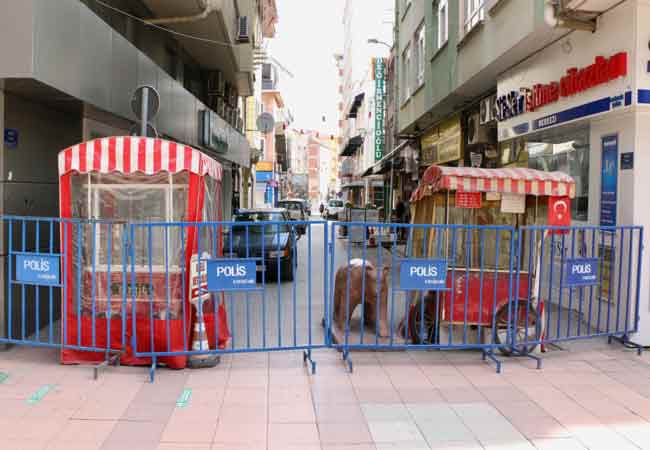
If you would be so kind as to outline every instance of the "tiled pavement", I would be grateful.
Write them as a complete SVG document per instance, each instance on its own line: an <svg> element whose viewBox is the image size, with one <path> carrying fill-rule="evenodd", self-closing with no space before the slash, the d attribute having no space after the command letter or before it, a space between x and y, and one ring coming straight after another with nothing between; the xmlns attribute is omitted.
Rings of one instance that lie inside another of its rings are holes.
<svg viewBox="0 0 650 450"><path fill-rule="evenodd" d="M155 384L148 383L145 368L109 368L94 382L90 368L58 365L53 351L33 349L15 349L0 356L0 386L0 450L186 449L352 450L425 449L650 449L650 354L638 357L634 352L599 342L545 354L543 370L536 370L531 360L505 359L503 374L497 376L492 365L481 361L479 354L468 352L354 353L355 373L347 374L338 353L332 349L315 352L319 373L309 376L299 353L249 354L224 357L221 365L214 369L175 371L159 369Z"/></svg>

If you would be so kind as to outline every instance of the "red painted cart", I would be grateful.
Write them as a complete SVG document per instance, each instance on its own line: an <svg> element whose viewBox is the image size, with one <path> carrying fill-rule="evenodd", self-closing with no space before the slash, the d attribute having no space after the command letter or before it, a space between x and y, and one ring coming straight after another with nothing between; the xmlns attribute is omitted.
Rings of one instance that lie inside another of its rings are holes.
<svg viewBox="0 0 650 450"><path fill-rule="evenodd" d="M221 192L222 168L220 164L199 151L188 146L160 139L137 137L110 137L85 142L63 150L59 155L60 216L65 219L85 219L82 224L72 223L64 226L60 243L65 249L64 273L68 289L64 291L62 328L64 344L75 347L62 349L62 363L100 362L106 357L101 353L82 351L78 348L105 349L122 352L120 362L126 364L150 364L149 358L136 358L131 347L133 329L137 334L138 352L152 351L180 352L189 350L191 345L191 327L195 314L191 304L189 270L191 259L197 252L197 227L135 227L132 244L134 260L125 262L130 253L125 250L126 235L130 232L129 223L221 221ZM212 302L205 302L203 311L210 347L223 346L228 338L227 326L220 326L218 340L214 330L215 312ZM210 242L201 241L202 253L207 247L221 254L221 240L216 228L206 226L206 237ZM175 368L186 367L185 355L159 359L163 363ZM218 311L220 324L227 324L225 310L221 304ZM135 284L130 278L133 267Z"/></svg>
<svg viewBox="0 0 650 450"><path fill-rule="evenodd" d="M498 344L506 343L509 316L516 308L515 333L522 334L543 333L543 319L537 327L536 320L543 315L543 300L534 298L535 287L538 282L533 274L521 271L512 265L511 246L515 242L512 230L527 225L541 225L551 218L555 225L570 224L570 199L575 197L575 182L569 175L557 172L545 172L524 168L488 169L434 166L427 169L418 188L411 196L413 224L447 224L453 227L436 229L428 234L414 228L413 250L418 257L429 258L441 257L441 251L449 262L445 291L429 292L424 297L416 295L412 300L408 321L408 332L410 339L417 343L432 342L437 338L436 328L445 325L476 329L486 328L481 339L495 339ZM517 308L509 307L510 292L518 289L512 297L521 299ZM454 225L489 226L484 229L453 229ZM523 259L540 252L524 248ZM517 348L522 353L530 352L533 348ZM501 351L508 354L513 350L502 346Z"/></svg>

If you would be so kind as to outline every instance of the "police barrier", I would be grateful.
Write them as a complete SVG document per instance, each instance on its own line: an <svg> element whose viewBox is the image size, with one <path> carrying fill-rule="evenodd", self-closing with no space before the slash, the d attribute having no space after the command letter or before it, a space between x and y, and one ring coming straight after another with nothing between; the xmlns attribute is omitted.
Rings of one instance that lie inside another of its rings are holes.
<svg viewBox="0 0 650 450"><path fill-rule="evenodd" d="M493 226L401 224L351 222L333 224L332 240L338 235L337 228L346 226L349 234L360 234L367 237L359 246L348 240L336 242L331 260L330 279L332 302L331 332L334 346L342 349L345 358L352 367L348 351L356 349L400 349L469 348L480 349L484 355L498 362L493 354L495 349L506 350L510 333L511 298L515 284L513 261L516 238L515 228L508 226ZM522 293L527 289L526 279L517 283ZM388 242L380 236L392 236ZM397 241L403 235L404 242Z"/></svg>
<svg viewBox="0 0 650 450"><path fill-rule="evenodd" d="M629 341L629 335L638 330L643 228L634 226L602 227L592 226L554 227L540 226L521 227L518 239L518 255L519 275L518 280L527 282L531 289L517 291L526 295L513 298L513 317L517 317L518 322L527 323L532 326L519 328L511 336L514 352L526 351L535 345L605 336Z"/></svg>
<svg viewBox="0 0 650 450"><path fill-rule="evenodd" d="M4 304L0 311L0 343L61 348L63 363L91 362L105 363L123 352L126 346L126 298L114 289L114 282L126 284L125 224L86 220L2 216L6 295Z"/></svg>
<svg viewBox="0 0 650 450"><path fill-rule="evenodd" d="M311 349L327 346L326 336L321 324L322 318L327 316L327 222L274 221L260 212L244 221L192 223L155 223L130 225L130 290L128 299L134 320L132 345L137 357L151 358L152 377L157 363L174 366L189 355L190 364L205 365L210 363L209 359L224 353L294 350L304 350L314 372L316 367L311 357Z"/></svg>

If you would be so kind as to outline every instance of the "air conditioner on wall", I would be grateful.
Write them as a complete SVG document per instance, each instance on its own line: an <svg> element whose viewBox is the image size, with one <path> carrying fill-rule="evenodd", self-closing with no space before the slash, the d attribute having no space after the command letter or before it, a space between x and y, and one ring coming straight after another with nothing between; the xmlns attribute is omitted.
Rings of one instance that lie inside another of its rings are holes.
<svg viewBox="0 0 650 450"><path fill-rule="evenodd" d="M487 97L480 101L480 123L481 125L489 123L493 120L492 114L491 101L491 97Z"/></svg>
<svg viewBox="0 0 650 450"><path fill-rule="evenodd" d="M466 134L467 140L467 144L470 145L488 142L488 139L486 127L481 126L480 113L474 113L469 116L467 120Z"/></svg>
<svg viewBox="0 0 650 450"><path fill-rule="evenodd" d="M238 39L237 39L239 43L250 43L250 38L249 21L247 16L240 16L238 22Z"/></svg>

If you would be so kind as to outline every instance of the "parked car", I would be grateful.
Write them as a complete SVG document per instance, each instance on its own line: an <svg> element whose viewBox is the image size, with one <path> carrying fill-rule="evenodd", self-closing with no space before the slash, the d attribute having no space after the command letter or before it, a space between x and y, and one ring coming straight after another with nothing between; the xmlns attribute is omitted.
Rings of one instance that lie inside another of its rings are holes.
<svg viewBox="0 0 650 450"><path fill-rule="evenodd" d="M329 219L338 220L340 215L344 212L344 204L342 200L333 199L329 201L325 209L325 218L329 220Z"/></svg>
<svg viewBox="0 0 650 450"><path fill-rule="evenodd" d="M305 211L308 217L311 217L312 205L310 200L306 200L304 201Z"/></svg>
<svg viewBox="0 0 650 450"><path fill-rule="evenodd" d="M264 272L267 278L285 281L293 281L297 264L297 251L296 244L300 236L296 228L287 223L257 225L251 224L257 222L287 222L291 221L288 210L281 208L267 208L263 209L240 209L234 217L232 228L225 233L223 248L224 256L232 258L260 258L257 262L258 277ZM236 224L241 221L241 225Z"/></svg>
<svg viewBox="0 0 650 450"><path fill-rule="evenodd" d="M291 220L300 221L304 221L308 220L305 212L305 208L304 201L300 199L287 199L278 201L278 207L286 209L288 212ZM297 225L298 231L303 235L306 231L306 224Z"/></svg>

